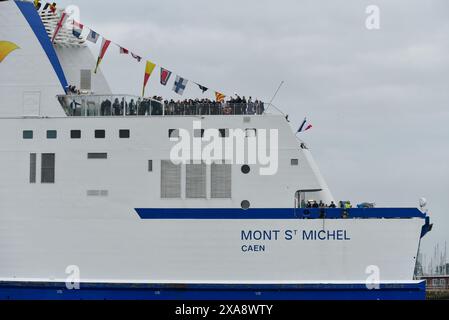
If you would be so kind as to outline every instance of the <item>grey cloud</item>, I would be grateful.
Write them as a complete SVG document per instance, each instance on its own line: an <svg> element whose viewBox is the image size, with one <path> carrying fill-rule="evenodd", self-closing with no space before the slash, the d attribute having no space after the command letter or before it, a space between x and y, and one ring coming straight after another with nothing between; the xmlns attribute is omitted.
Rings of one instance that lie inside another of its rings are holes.
<svg viewBox="0 0 449 320"><path fill-rule="evenodd" d="M448 105L449 43L446 38L449 33L449 2L444 0L378 0L374 1L356 0L267 0L189 1L175 0L159 1L137 0L127 2L74 0L81 10L83 21L117 42L188 78L230 94L235 92L268 100L282 79L287 82L275 103L290 115L293 128L306 116L315 124L315 129L302 137L310 146L335 196L344 199L376 201L379 205L416 207L420 197L427 196L436 229L422 244L428 252L434 242L448 239L449 218L445 208L449 185L449 110ZM115 91L139 93L143 75L143 66L127 60L115 53L109 53L102 65ZM368 31L365 27L366 5L377 4L381 10L381 31ZM154 78L148 91L168 97L174 97L169 89L161 88ZM200 96L193 86L186 92L186 96Z"/></svg>

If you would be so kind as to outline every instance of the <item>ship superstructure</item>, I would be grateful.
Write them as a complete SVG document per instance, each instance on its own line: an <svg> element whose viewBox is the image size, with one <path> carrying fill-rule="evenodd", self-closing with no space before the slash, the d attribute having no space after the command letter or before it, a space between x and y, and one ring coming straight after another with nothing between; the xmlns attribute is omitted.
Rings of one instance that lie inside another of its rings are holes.
<svg viewBox="0 0 449 320"><path fill-rule="evenodd" d="M73 39L70 32L63 30L52 45L50 38L57 19L36 11L32 3L23 1L2 1L0 5L0 43L8 41L18 47L0 63L0 289L0 299L41 298L61 299L84 298L194 299L203 298L260 299L423 298L425 293L422 282L412 281L420 240L430 229L429 216L417 209L309 207L310 200L327 204L336 203L306 144L298 140L284 116L279 114L268 114L266 105L210 104L178 105L129 95L112 93L102 72L91 73L96 61L83 40ZM183 133L188 134L192 154L195 144L201 149L200 157L184 161L173 161L174 151L184 139ZM217 137L224 154L206 162L203 156L211 140L209 134ZM252 141L259 151L264 141L268 141L267 153L259 155L269 162L251 161ZM236 146L228 142L241 140L247 154L242 161L235 161ZM80 288L67 288L67 278L80 283ZM74 84L82 90L78 93L68 93L68 87Z"/></svg>

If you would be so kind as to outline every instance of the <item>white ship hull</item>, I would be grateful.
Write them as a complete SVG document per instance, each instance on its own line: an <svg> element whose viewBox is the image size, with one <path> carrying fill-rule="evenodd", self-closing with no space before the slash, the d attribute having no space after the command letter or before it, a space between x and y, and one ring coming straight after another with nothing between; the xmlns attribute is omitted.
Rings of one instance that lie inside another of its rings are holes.
<svg viewBox="0 0 449 320"><path fill-rule="evenodd" d="M379 219L367 220L281 220L259 221L245 220L169 221L142 220L130 210L130 218L121 220L67 218L59 220L38 219L39 223L34 220L1 220L0 237L1 274L3 280L23 279L27 281L67 281L66 267L75 265L80 268L81 280L85 282L118 283L225 283L234 284L267 283L367 283L370 275L367 271L370 266L378 266L380 273L380 280L384 283L412 281L421 230L423 224L421 219L383 221ZM308 240L303 239L303 230L333 231L342 230L347 234L340 239ZM278 240L273 232L271 241L242 240L242 231L261 231L280 231ZM300 230L299 235L291 240L286 240L286 231Z"/></svg>

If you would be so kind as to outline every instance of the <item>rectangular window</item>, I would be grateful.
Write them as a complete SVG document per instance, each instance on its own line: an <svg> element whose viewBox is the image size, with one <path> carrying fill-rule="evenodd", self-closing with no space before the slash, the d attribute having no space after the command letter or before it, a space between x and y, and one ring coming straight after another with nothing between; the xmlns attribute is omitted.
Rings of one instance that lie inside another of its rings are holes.
<svg viewBox="0 0 449 320"><path fill-rule="evenodd" d="M108 154L106 153L88 153L88 159L108 159Z"/></svg>
<svg viewBox="0 0 449 320"><path fill-rule="evenodd" d="M194 138L203 138L205 133L205 129L195 129L194 132Z"/></svg>
<svg viewBox="0 0 449 320"><path fill-rule="evenodd" d="M47 133L47 139L57 139L57 131L55 130L48 130Z"/></svg>
<svg viewBox="0 0 449 320"><path fill-rule="evenodd" d="M161 163L161 198L168 199L181 198L181 165L177 165L172 163L172 161L168 160L162 160Z"/></svg>
<svg viewBox="0 0 449 320"><path fill-rule="evenodd" d="M246 137L248 138L252 138L257 137L257 129L246 129Z"/></svg>
<svg viewBox="0 0 449 320"><path fill-rule="evenodd" d="M232 198L232 165L228 164L219 164L215 163L211 165L211 198L216 199L228 199Z"/></svg>
<svg viewBox="0 0 449 320"><path fill-rule="evenodd" d="M206 198L206 164L188 164L186 167L186 197L193 199Z"/></svg>
<svg viewBox="0 0 449 320"><path fill-rule="evenodd" d="M41 183L46 183L51 184L55 183L55 154L42 154L41 165Z"/></svg>
<svg viewBox="0 0 449 320"><path fill-rule="evenodd" d="M153 162L154 161L150 160L148 162L148 172L153 172Z"/></svg>
<svg viewBox="0 0 449 320"><path fill-rule="evenodd" d="M230 135L230 130L228 129L219 129L219 133L221 138L228 138Z"/></svg>
<svg viewBox="0 0 449 320"><path fill-rule="evenodd" d="M81 130L72 130L71 133L71 139L81 139Z"/></svg>
<svg viewBox="0 0 449 320"><path fill-rule="evenodd" d="M179 139L180 137L180 131L177 129L170 129L169 132L169 138L172 139Z"/></svg>
<svg viewBox="0 0 449 320"><path fill-rule="evenodd" d="M31 184L35 184L36 182L36 168L37 158L37 154L33 153L34 154L30 154L30 182Z"/></svg>
<svg viewBox="0 0 449 320"><path fill-rule="evenodd" d="M95 130L95 138L98 139L105 139L106 133L105 135L105 130Z"/></svg>
<svg viewBox="0 0 449 320"><path fill-rule="evenodd" d="M29 140L33 139L34 134L33 131L29 130L25 130L24 132L23 130L23 139L28 140Z"/></svg>
<svg viewBox="0 0 449 320"><path fill-rule="evenodd" d="M299 166L299 159L292 159L291 162L291 166Z"/></svg>
<svg viewBox="0 0 449 320"><path fill-rule="evenodd" d="M127 130L123 129L125 130L120 130L119 133L119 138L124 139L129 139L130 137L130 130Z"/></svg>

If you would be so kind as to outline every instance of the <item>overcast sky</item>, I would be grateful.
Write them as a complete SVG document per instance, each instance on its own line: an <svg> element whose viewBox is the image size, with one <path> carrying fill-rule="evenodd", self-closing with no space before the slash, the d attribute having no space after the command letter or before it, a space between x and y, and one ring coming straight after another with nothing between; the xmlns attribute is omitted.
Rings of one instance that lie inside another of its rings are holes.
<svg viewBox="0 0 449 320"><path fill-rule="evenodd" d="M423 242L423 247L428 254L437 242L444 244L449 236L449 0L235 0L220 1L192 0L134 0L122 1L60 0L59 5L77 4L81 11L81 21L109 39L193 81L228 94L236 93L269 101L281 81L286 81L274 104L290 116L294 130L306 116L315 125L314 129L302 137L309 145L336 199L350 199L355 203L370 201L382 206L400 206L417 207L420 197L427 197L435 229ZM116 47L110 47L102 66L114 92L140 94L145 66L118 54ZM366 29L367 5L376 5L380 8L381 30ZM158 71L148 85L147 93L172 98L174 94L158 85ZM191 82L185 94L189 97L202 97L201 93ZM99 46L92 48L96 56Z"/></svg>

